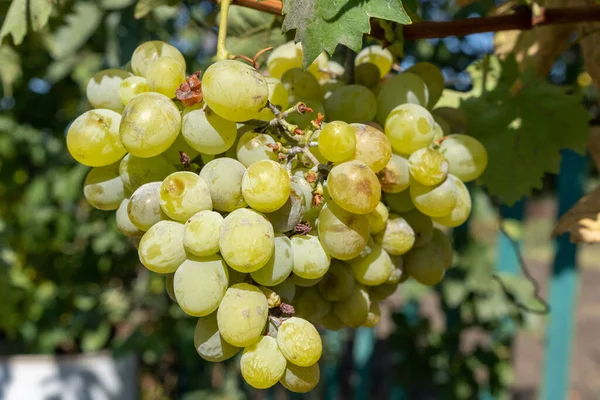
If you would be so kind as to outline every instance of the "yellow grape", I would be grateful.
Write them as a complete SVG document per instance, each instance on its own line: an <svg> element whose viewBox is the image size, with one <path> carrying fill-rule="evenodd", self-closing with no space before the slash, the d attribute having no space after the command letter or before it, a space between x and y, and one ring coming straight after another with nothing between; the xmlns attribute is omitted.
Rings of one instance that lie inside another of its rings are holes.
<svg viewBox="0 0 600 400"><path fill-rule="evenodd" d="M268 99L271 103L277 107L280 111L284 111L288 108L289 102L289 94L286 88L282 82L278 79L271 77L265 77L268 87L269 92ZM275 118L275 114L266 106L256 117L256 119L263 120L270 120Z"/></svg>
<svg viewBox="0 0 600 400"><path fill-rule="evenodd" d="M487 166L488 158L487 152L483 144L473 137L462 134L450 135L441 142L439 150L446 158L449 164L449 172L464 182L473 181L483 174Z"/></svg>
<svg viewBox="0 0 600 400"><path fill-rule="evenodd" d="M247 169L242 180L242 193L245 201L253 208L258 211L265 212L272 212L282 207L289 198L291 189L289 173L281 165L274 161L268 160L262 160L254 163Z"/></svg>
<svg viewBox="0 0 600 400"><path fill-rule="evenodd" d="M86 88L86 97L93 108L102 109L109 109L121 113L124 107L119 95L119 89L123 82L133 76L130 72L117 69L108 69L96 73L89 81Z"/></svg>
<svg viewBox="0 0 600 400"><path fill-rule="evenodd" d="M85 179L83 187L84 195L89 204L98 209L103 210L114 210L118 209L121 203L125 198L124 186L119 176L119 164L115 163L104 167L95 167L90 170Z"/></svg>
<svg viewBox="0 0 600 400"><path fill-rule="evenodd" d="M386 120L395 108L402 105L417 105L423 107L427 106L429 99L429 94L424 81L416 74L404 72L382 81L376 90L377 94L377 110L376 121L382 124L386 123Z"/></svg>
<svg viewBox="0 0 600 400"><path fill-rule="evenodd" d="M320 369L318 363L312 365L307 367L301 367L288 362L283 376L279 382L287 389L296 393L306 393L314 389L318 385L320 378Z"/></svg>
<svg viewBox="0 0 600 400"><path fill-rule="evenodd" d="M239 283L233 285L228 288L219 306L217 313L217 319L219 330L223 338L229 343L238 347L245 347L257 342L260 338L266 324L268 315L268 308L267 299L262 291L255 286L247 283Z"/></svg>
<svg viewBox="0 0 600 400"><path fill-rule="evenodd" d="M210 192L214 209L223 212L230 212L236 209L246 207L247 205L243 198L241 186L243 177L246 169L239 161L231 158L218 158L207 163L202 169L199 176L204 180L208 187Z"/></svg>
<svg viewBox="0 0 600 400"><path fill-rule="evenodd" d="M240 359L240 367L243 378L249 385L257 389L265 389L275 385L283 376L285 372L287 362L277 344L277 340L269 336L262 336L259 341L245 348Z"/></svg>
<svg viewBox="0 0 600 400"><path fill-rule="evenodd" d="M195 214L186 221L183 239L183 243L186 251L197 256L208 256L216 254L219 250L219 240L221 228L223 221L223 217L217 212L207 210L203 210Z"/></svg>
<svg viewBox="0 0 600 400"><path fill-rule="evenodd" d="M392 109L385 121L385 133L390 140L391 145L394 151L404 156L408 156L417 150L431 144L435 133L435 122L431 114L427 109L415 104L404 104Z"/></svg>
<svg viewBox="0 0 600 400"><path fill-rule="evenodd" d="M450 173L447 178L453 181L456 187L456 193L457 199L456 204L451 213L440 217L434 217L433 220L442 225L449 227L456 227L461 225L466 222L470 214L472 206L472 200L468 189L462 181Z"/></svg>
<svg viewBox="0 0 600 400"><path fill-rule="evenodd" d="M359 257L357 257L349 262L354 276L358 282L368 286L375 286L386 282L393 268L392 260L389 255L379 244L371 242L371 244L365 248Z"/></svg>
<svg viewBox="0 0 600 400"><path fill-rule="evenodd" d="M182 65L178 59L166 56L158 58L151 63L148 68L146 74L147 84L151 91L160 93L170 98L174 98L176 95L176 90L186 81L185 65Z"/></svg>
<svg viewBox="0 0 600 400"><path fill-rule="evenodd" d="M139 94L144 93L150 91L150 87L149 89L146 78L141 77L137 76L132 76L123 80L120 85L118 90L118 94L121 101L123 105L127 105L132 98Z"/></svg>
<svg viewBox="0 0 600 400"><path fill-rule="evenodd" d="M369 232L374 235L384 230L389 217L389 212L385 204L380 201L377 206L373 211L366 215L369 227Z"/></svg>
<svg viewBox="0 0 600 400"><path fill-rule="evenodd" d="M121 161L119 165L119 175L125 187L129 190L134 191L144 184L148 183L161 181L172 173L176 172L176 168L171 164L161 155L148 158L142 158L127 154Z"/></svg>
<svg viewBox="0 0 600 400"><path fill-rule="evenodd" d="M392 153L391 145L389 140L383 132L372 126L364 124L352 124L356 137L356 151L352 159L361 161L370 167L376 173L382 170L390 160Z"/></svg>
<svg viewBox="0 0 600 400"><path fill-rule="evenodd" d="M291 237L294 261L293 266L293 273L301 278L312 280L322 277L327 271L331 261L331 256L325 250L319 240L318 236L311 234L306 235L296 235Z"/></svg>
<svg viewBox="0 0 600 400"><path fill-rule="evenodd" d="M408 165L411 177L415 181L423 185L430 186L436 185L444 181L448 175L448 162L443 155L439 152L430 148L426 147L413 152L408 159Z"/></svg>
<svg viewBox="0 0 600 400"><path fill-rule="evenodd" d="M212 201L208 187L201 177L193 172L185 171L178 171L165 178L160 187L160 205L162 209L169 218L182 222L184 222L198 212L205 210L212 210Z"/></svg>
<svg viewBox="0 0 600 400"><path fill-rule="evenodd" d="M185 140L192 148L201 153L208 155L213 155L222 153L226 151L234 145L237 135L237 128L235 122L223 118L214 112L208 106L203 109L199 108L192 109L184 113L182 124L182 134Z"/></svg>
<svg viewBox="0 0 600 400"><path fill-rule="evenodd" d="M376 65L380 73L380 77L384 77L390 72L394 59L392 53L388 50L379 45L372 45L362 49L357 55L354 62L356 67L363 64L370 63Z"/></svg>
<svg viewBox="0 0 600 400"><path fill-rule="evenodd" d="M346 210L355 214L367 214L374 210L379 202L381 197L381 187L376 175L367 165L360 161L354 160L342 163L332 168L328 177L328 187L329 193L334 201L340 206Z"/></svg>
<svg viewBox="0 0 600 400"><path fill-rule="evenodd" d="M267 67L269 75L277 79L281 79L285 72L294 68L302 68L303 50L300 43L296 44L292 40L274 49L269 55L267 62Z"/></svg>
<svg viewBox="0 0 600 400"><path fill-rule="evenodd" d="M128 210L129 199L124 199L121 203L115 214L116 222L117 229L125 236L134 238L138 238L143 237L144 231L135 226L131 221L128 215L127 208Z"/></svg>
<svg viewBox="0 0 600 400"><path fill-rule="evenodd" d="M320 211L318 229L320 242L327 253L336 258L342 260L349 260L359 255L366 245L369 237L369 223L366 216L353 214L343 209L334 202L329 200Z"/></svg>
<svg viewBox="0 0 600 400"><path fill-rule="evenodd" d="M225 341L218 330L217 317L217 313L214 312L209 315L199 318L194 333L194 345L199 355L205 360L212 362L221 362L231 358L238 353L241 349L230 344Z"/></svg>
<svg viewBox="0 0 600 400"><path fill-rule="evenodd" d="M185 60L179 50L170 44L160 41L148 41L138 46L133 53L131 60L131 67L134 73L139 76L145 77L150 64L160 57L171 57L177 60L182 66L185 71Z"/></svg>
<svg viewBox="0 0 600 400"><path fill-rule="evenodd" d="M403 218L395 214L391 214L383 231L378 234L374 237L375 241L379 244L391 255L402 255L409 251L415 245L415 232L407 221Z"/></svg>
<svg viewBox="0 0 600 400"><path fill-rule="evenodd" d="M272 136L262 133L258 133L254 131L250 131L244 133L240 138L237 145L236 157L246 168L258 161L265 160L277 161L277 157L276 153L266 145L274 145L275 141Z"/></svg>
<svg viewBox="0 0 600 400"><path fill-rule="evenodd" d="M127 211L130 221L137 227L142 230L147 231L148 229L159 221L169 219L160 206L160 182L152 182L143 185L136 189L130 198Z"/></svg>
<svg viewBox="0 0 600 400"><path fill-rule="evenodd" d="M318 147L319 151L323 157L332 162L337 163L350 159L354 153L356 148L356 137L353 128L348 124L342 121L335 121L328 123L322 128L318 138Z"/></svg>
<svg viewBox="0 0 600 400"><path fill-rule="evenodd" d="M251 273L253 280L262 285L267 286L275 286L283 283L290 274L293 266L293 250L291 240L285 235L279 233L275 235L274 242L275 248L273 254L265 266Z"/></svg>
<svg viewBox="0 0 600 400"><path fill-rule="evenodd" d="M407 189L410 185L410 175L408 163L408 160L401 156L393 153L386 166L382 170L378 172L378 177L383 191L389 193L398 193Z"/></svg>
<svg viewBox="0 0 600 400"><path fill-rule="evenodd" d="M436 186L426 186L415 182L411 185L410 190L411 198L417 209L427 216L434 217L442 217L451 213L457 204L457 186L455 182L452 178L446 178L444 182Z"/></svg>
<svg viewBox="0 0 600 400"><path fill-rule="evenodd" d="M277 341L279 348L286 359L293 364L298 366L307 367L316 363L320 358L322 351L322 342L319 334L313 324L301 318L295 317L291 317L283 322L278 330Z"/></svg>
<svg viewBox="0 0 600 400"><path fill-rule="evenodd" d="M183 245L183 240L184 225L177 222L171 221L159 221L146 232L140 241L138 251L140 262L147 268L152 271L157 273L166 274L175 272L186 259L186 254Z"/></svg>

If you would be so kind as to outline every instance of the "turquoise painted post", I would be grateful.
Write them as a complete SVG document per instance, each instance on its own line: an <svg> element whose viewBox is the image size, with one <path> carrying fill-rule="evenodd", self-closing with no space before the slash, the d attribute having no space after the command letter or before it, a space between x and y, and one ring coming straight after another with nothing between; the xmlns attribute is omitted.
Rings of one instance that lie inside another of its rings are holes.
<svg viewBox="0 0 600 400"><path fill-rule="evenodd" d="M376 340L375 330L371 328L360 327L355 333L353 348L353 354L354 374L358 377L358 382L355 388L354 395L354 400L365 400L369 399L369 393L371 381L370 378L370 370L371 362Z"/></svg>
<svg viewBox="0 0 600 400"><path fill-rule="evenodd" d="M496 269L500 272L513 274L517 275L520 274L520 262L518 254L515 249L510 238L506 236L503 232L499 231L497 235L497 244ZM500 205L500 213L504 220L512 220L522 222L524 217L526 204L524 199L521 199L512 206ZM520 237L513 237L512 240L516 240L519 247L521 246L521 242ZM510 234L512 230L508 229L508 233Z"/></svg>
<svg viewBox="0 0 600 400"><path fill-rule="evenodd" d="M332 354L329 354L324 364L323 375L325 381L324 388L324 399L338 400L340 393L340 385L338 372L339 370L339 361L344 350L343 346L345 333L343 329L339 331L326 331L324 339L326 344Z"/></svg>
<svg viewBox="0 0 600 400"><path fill-rule="evenodd" d="M574 332L573 320L576 306L579 275L576 260L577 246L569 241L568 234L563 234L555 240L556 250L552 277L549 288L551 313L546 333L545 361L542 393L541 400L566 400L569 386L571 363L572 359L571 354ZM583 194L582 186L585 164L585 159L571 151L563 151L562 156L561 168L558 180L559 202L558 213L560 217L569 210Z"/></svg>
<svg viewBox="0 0 600 400"><path fill-rule="evenodd" d="M402 311L411 325L416 326L419 321L419 303L413 300L405 304ZM408 394L406 390L401 386L395 383L391 389L388 398L390 400L408 400ZM409 362L406 359L404 354L399 354L400 358L400 362Z"/></svg>

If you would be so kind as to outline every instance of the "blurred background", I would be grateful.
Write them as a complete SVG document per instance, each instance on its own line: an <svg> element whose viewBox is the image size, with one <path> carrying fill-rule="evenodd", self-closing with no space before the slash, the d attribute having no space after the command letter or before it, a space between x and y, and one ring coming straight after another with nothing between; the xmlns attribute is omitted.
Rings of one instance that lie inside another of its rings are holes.
<svg viewBox="0 0 600 400"><path fill-rule="evenodd" d="M377 328L325 333L321 385L311 394L291 397L280 387L270 391L256 391L243 384L238 372L237 358L216 366L205 362L195 353L192 336L196 320L185 315L168 297L163 278L140 266L134 247L116 229L113 213L94 210L84 200L81 186L89 168L76 164L65 148L65 133L69 123L89 107L85 98L85 85L96 71L124 66L139 43L153 39L165 40L179 48L187 58L188 72L204 69L215 53L217 8L210 1L184 1L153 8L135 7L134 0L58 1L60 12L49 16L48 26L41 30L14 29L0 48L1 97L0 102L0 399L139 399L409 399L538 398L548 376L568 374L569 399L600 399L600 290L600 247L591 245L578 248L551 238L560 202L572 191L587 193L599 183L594 167L583 159L570 160L581 167L566 177L546 176L543 189L512 207L501 206L481 189L473 186L474 212L468 224L454 231L455 265L440 285L428 289L408 280L382 307L382 321ZM418 61L431 61L443 70L448 88L464 92L472 86L466 68L474 61L494 51L494 33L407 42L400 67L407 68ZM541 298L548 298L549 289L556 281L559 249L570 251L578 259L568 267L577 290L564 294L563 326L569 327L572 319L575 330L561 338L571 344L566 357L553 358L547 339L550 330L542 302L534 298L534 286L521 272L523 263L540 284ZM259 49L284 43L292 38L280 34L281 18L234 6L230 11L228 48L231 53L253 55ZM548 78L555 83L578 87L586 93L586 104L597 117L598 94L584 68L576 45L562 54L553 66ZM462 7L452 0L412 0L423 19L439 21L487 15L496 5L493 0L477 1ZM0 1L0 22L6 25L10 1ZM578 186L560 186L561 179Z"/></svg>

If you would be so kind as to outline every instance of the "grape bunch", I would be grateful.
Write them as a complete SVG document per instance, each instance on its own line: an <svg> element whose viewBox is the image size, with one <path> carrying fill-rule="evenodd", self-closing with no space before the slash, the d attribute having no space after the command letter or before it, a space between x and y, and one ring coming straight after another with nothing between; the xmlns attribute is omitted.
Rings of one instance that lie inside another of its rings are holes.
<svg viewBox="0 0 600 400"><path fill-rule="evenodd" d="M169 295L185 313L198 318L194 339L197 352L204 360L219 362L240 354L242 377L254 388L268 388L279 382L293 392L308 392L318 384L322 343L318 329L373 327L379 322L379 302L393 294L401 283L411 278L427 286L439 283L454 257L451 243L443 228L461 226L471 211L471 197L465 183L477 179L487 166L487 152L480 142L457 129L458 109L433 109L445 86L439 68L423 62L399 74L390 73L395 60L390 52L375 44L358 53L352 73L347 72L323 53L307 70L302 70L302 46L290 42L275 49L269 55L264 72L244 61L229 59L213 63L204 72L187 75L184 57L175 47L161 41L149 41L137 47L127 68L101 71L90 80L86 94L92 108L73 121L66 136L69 152L80 163L92 167L84 182L84 196L94 208L116 211L117 229L135 241L141 263L151 271L164 275Z"/></svg>

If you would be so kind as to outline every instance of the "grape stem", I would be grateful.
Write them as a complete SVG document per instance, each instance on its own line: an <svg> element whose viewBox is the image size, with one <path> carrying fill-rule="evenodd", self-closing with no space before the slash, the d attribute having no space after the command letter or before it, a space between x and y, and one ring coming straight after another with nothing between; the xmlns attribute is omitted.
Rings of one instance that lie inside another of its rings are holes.
<svg viewBox="0 0 600 400"><path fill-rule="evenodd" d="M320 162L318 160L312 153L309 149L308 147L302 147L302 151L309 159L314 166L318 168L318 167L320 164Z"/></svg>
<svg viewBox="0 0 600 400"><path fill-rule="evenodd" d="M216 60L219 61L225 60L229 58L229 54L225 46L227 34L228 13L232 0L221 0L219 3L221 12L220 15L218 35L217 41L217 45Z"/></svg>

